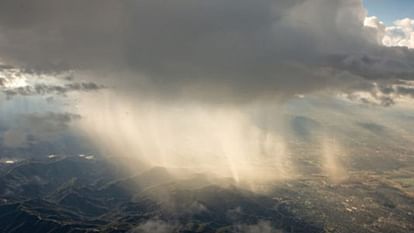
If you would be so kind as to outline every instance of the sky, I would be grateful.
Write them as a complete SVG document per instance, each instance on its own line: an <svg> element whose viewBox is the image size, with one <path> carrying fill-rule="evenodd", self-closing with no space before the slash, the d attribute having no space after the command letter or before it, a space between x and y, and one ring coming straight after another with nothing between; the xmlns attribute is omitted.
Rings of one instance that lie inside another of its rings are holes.
<svg viewBox="0 0 414 233"><path fill-rule="evenodd" d="M0 0L0 110L1 116L0 123L0 141L2 148L19 149L56 142L63 131L107 155L135 158L145 164L193 167L201 166L221 167L239 179L243 172L253 174L255 169L249 166L252 153L259 160L274 151L286 151L283 109L293 100L318 96L319 102L340 100L354 106L362 121L367 119L357 106L362 105L371 108L407 109L413 106L414 88L414 20L406 19L389 26L381 24L382 13L367 15L362 0L174 0L128 0L122 1L100 0L32 0ZM328 152L337 148L325 140L333 136L326 132L318 140ZM400 1L398 6L407 10L408 2ZM392 16L398 19L406 16L401 14ZM284 160L284 156L272 159ZM51 151L43 153L56 154Z"/></svg>
<svg viewBox="0 0 414 233"><path fill-rule="evenodd" d="M380 18L386 25L390 25L396 20L408 17L409 18L414 18L414 2L410 0L364 0L364 4L368 11L368 15L372 16L376 16Z"/></svg>

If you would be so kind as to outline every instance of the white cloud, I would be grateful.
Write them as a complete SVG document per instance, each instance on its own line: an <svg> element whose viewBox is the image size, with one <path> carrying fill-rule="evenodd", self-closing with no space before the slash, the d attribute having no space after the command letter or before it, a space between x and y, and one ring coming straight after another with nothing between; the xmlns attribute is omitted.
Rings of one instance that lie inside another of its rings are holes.
<svg viewBox="0 0 414 233"><path fill-rule="evenodd" d="M282 231L277 229L274 229L269 221L260 221L255 225L243 225L236 227L236 232L245 233L282 233Z"/></svg>
<svg viewBox="0 0 414 233"><path fill-rule="evenodd" d="M368 16L370 17L366 17L364 21L364 26L372 30L371 32L373 33L377 40L378 44L382 44L383 43L383 39L385 35L386 26L384 24L378 17L374 16Z"/></svg>
<svg viewBox="0 0 414 233"><path fill-rule="evenodd" d="M394 25L386 28L386 33L383 40L383 43L388 46L404 46L410 48L414 48L414 20L412 19L407 18L399 20L398 20L394 22Z"/></svg>
<svg viewBox="0 0 414 233"><path fill-rule="evenodd" d="M383 45L391 47L394 46L414 48L414 19L406 18L394 21L392 26L385 26L383 22L379 20L379 18L375 16L365 17L364 25L369 28L375 29L377 34L378 41L380 41Z"/></svg>
<svg viewBox="0 0 414 233"><path fill-rule="evenodd" d="M158 220L148 220L148 221L141 224L135 228L127 232L132 233L170 233L175 231L173 230L177 227L176 226L171 224L164 221Z"/></svg>

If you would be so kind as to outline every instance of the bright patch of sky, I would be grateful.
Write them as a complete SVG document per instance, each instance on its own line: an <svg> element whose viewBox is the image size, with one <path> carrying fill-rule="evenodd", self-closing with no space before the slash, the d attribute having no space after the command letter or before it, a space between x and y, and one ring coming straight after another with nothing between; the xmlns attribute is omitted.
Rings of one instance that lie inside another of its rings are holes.
<svg viewBox="0 0 414 233"><path fill-rule="evenodd" d="M405 18L414 18L414 0L364 0L365 7L368 11L368 16L377 16L380 20L384 22L385 25L392 25L394 21Z"/></svg>

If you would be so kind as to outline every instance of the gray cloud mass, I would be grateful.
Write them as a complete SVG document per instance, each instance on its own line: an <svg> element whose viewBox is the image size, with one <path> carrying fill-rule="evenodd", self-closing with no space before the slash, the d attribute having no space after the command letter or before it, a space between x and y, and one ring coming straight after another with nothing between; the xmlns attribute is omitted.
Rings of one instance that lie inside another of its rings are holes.
<svg viewBox="0 0 414 233"><path fill-rule="evenodd" d="M27 86L4 90L3 93L5 93L8 98L18 95L22 96L51 95L64 95L69 92L78 91L95 91L103 88L103 86L97 84L92 82L83 82L81 83L71 83L63 85L38 84L31 86ZM1 87L1 82L0 85Z"/></svg>
<svg viewBox="0 0 414 233"><path fill-rule="evenodd" d="M91 1L39 0L30 1L16 0L1 0L0 5L0 57L5 63L40 71L59 71L71 69L88 72L94 81L106 82L109 77L111 83L115 83L123 90L137 91L143 95L195 97L206 100L246 100L266 96L288 96L327 88L345 90L364 89L373 80L413 80L414 68L414 52L406 48L387 48L378 44L378 30L362 26L366 13L361 0L216 0L205 1L183 0L170 1L158 0Z"/></svg>

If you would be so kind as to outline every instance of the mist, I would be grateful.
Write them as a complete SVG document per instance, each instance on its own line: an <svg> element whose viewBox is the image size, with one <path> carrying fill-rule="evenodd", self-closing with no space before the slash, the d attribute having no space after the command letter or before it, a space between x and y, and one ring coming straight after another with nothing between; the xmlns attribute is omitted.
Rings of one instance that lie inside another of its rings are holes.
<svg viewBox="0 0 414 233"><path fill-rule="evenodd" d="M334 183L346 180L346 168L342 162L347 152L341 145L341 141L333 139L342 133L330 130L331 121L318 123L323 128L314 128L310 119L303 126L309 133L309 138L304 139L302 134L295 134L295 118L299 113L291 109L294 104L276 99L270 102L258 102L241 105L186 103L176 104L172 103L164 104L157 102L131 100L129 96L121 96L107 91L90 97L76 108L83 117L75 126L110 160L115 160L124 164L130 172L155 167L164 167L172 173L181 170L188 174L204 174L213 178L228 178L241 187L255 190L259 184L277 183L301 178L310 174L297 164L304 152L297 151L305 150L320 162L320 173L328 177ZM330 109L318 114L332 114ZM301 114L314 115L307 111Z"/></svg>

